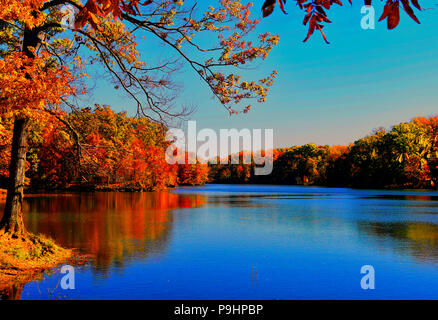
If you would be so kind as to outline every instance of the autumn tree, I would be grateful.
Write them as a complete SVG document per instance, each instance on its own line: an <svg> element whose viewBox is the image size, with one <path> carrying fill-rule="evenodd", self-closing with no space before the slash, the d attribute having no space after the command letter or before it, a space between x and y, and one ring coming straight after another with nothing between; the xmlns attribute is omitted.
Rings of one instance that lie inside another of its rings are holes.
<svg viewBox="0 0 438 320"><path fill-rule="evenodd" d="M438 175L438 116L426 118L424 117L418 117L407 123L402 123L393 127L391 131L391 140L393 141L394 157L402 168L403 172L409 180L414 181L413 187L436 187Z"/></svg>
<svg viewBox="0 0 438 320"><path fill-rule="evenodd" d="M418 117L408 122L395 125L389 130L382 128L375 130L369 135L356 141L348 146L319 146L311 144L306 145L274 150L273 171L270 176L252 176L251 164L245 164L241 161L236 165L210 164L210 170L211 181L217 183L232 183L308 185L318 185L344 187L369 188L437 188L438 176L438 116Z"/></svg>
<svg viewBox="0 0 438 320"><path fill-rule="evenodd" d="M284 184L302 184L306 185L318 183L322 183L325 179L325 172L328 161L328 147L323 147L310 144L294 147L289 149L280 156L275 163L273 174L273 178L279 183Z"/></svg>
<svg viewBox="0 0 438 320"><path fill-rule="evenodd" d="M0 0L0 112L14 118L14 127L10 159L8 192L5 210L0 226L1 233L17 237L25 235L21 212L29 119L37 118L50 121L59 121L69 128L78 156L82 155L82 147L77 133L64 118L67 107L75 108L72 97L84 92L84 77L90 64L100 64L111 77L115 87L123 90L137 103L137 115L164 124L173 118L187 115L188 110L176 108L172 100L176 94L176 89L172 82L172 73L180 64L189 66L226 108L231 113L239 112L236 106L244 99L256 98L261 102L265 101L269 88L275 77L275 72L258 81L243 80L239 74L232 73L232 69L258 59L264 59L280 39L270 33L260 34L256 40L251 36L259 21L251 17L251 3L245 4L238 0L219 0L217 6L201 10L197 1L167 0L147 1L99 0L88 0L83 3L78 0ZM137 43L144 39L154 39L168 47L172 53L170 59L160 64L154 64L147 60L148 52L139 52ZM207 34L208 44L198 40L200 34ZM64 27L74 21L71 29ZM250 107L245 105L242 109L248 111ZM66 5L73 10L65 10Z"/></svg>

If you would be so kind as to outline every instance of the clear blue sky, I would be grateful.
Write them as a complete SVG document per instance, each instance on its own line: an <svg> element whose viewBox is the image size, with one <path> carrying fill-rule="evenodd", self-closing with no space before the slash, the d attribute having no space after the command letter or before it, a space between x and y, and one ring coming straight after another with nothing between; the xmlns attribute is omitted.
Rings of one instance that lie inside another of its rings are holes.
<svg viewBox="0 0 438 320"><path fill-rule="evenodd" d="M433 7L433 9L421 12L415 10L422 24L417 24L401 10L401 23L394 31L386 30L386 22L376 22L376 30L363 30L360 26L362 1L358 1L352 6L346 1L343 7L334 6L329 12L329 18L334 22L323 28L331 45L326 45L317 30L307 43L303 43L307 30L302 24L303 13L291 0L287 6L288 15L283 15L278 8L269 18L263 19L259 26L259 31L269 31L280 36L280 42L264 63L256 65L254 70L244 71L245 75L257 78L275 69L279 71L277 82L271 89L267 103L254 104L250 113L230 117L217 100L213 99L210 90L187 67L176 77L184 89L177 103L195 105L198 109L191 119L198 120L198 128L274 128L275 147L288 146L309 143L334 145L347 144L370 133L374 128L385 127L419 116L437 114L438 82L438 7L431 1L420 1L423 7ZM112 105L117 110L135 110L134 104L103 81L98 84L93 97L93 102ZM259 9L264 1L255 0L253 15L261 16ZM376 21L382 12L383 2L376 1ZM145 44L140 48L146 52L151 52L152 44ZM155 56L165 49L153 47Z"/></svg>

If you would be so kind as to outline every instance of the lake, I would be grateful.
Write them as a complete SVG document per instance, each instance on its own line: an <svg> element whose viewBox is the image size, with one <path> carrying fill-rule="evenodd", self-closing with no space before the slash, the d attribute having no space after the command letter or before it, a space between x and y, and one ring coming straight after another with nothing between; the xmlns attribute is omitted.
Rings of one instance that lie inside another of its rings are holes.
<svg viewBox="0 0 438 320"><path fill-rule="evenodd" d="M75 266L75 290L64 290L58 285L62 276L59 271L54 271L38 280L29 282L21 288L21 299L305 299L438 299L438 192L359 190L354 189L291 186L209 185L197 188L181 188L164 192L138 193L105 192L31 195L24 199L25 223L30 231L51 236L59 245L80 250L95 257L87 266ZM375 270L375 290L361 289L361 267L370 264Z"/></svg>

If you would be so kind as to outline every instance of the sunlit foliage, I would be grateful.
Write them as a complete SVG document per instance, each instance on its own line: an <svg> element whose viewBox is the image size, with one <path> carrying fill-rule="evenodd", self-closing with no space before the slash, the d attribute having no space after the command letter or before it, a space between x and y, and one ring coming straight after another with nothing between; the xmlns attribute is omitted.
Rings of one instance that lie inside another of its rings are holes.
<svg viewBox="0 0 438 320"><path fill-rule="evenodd" d="M275 150L274 155L274 170L270 176L253 176L253 165L211 165L211 177L213 181L220 183L261 183L341 186L365 188L432 188L437 186L438 172L438 117L418 117L409 122L396 125L389 131L378 129L371 135L358 140L349 146L319 146L312 144L307 145Z"/></svg>
<svg viewBox="0 0 438 320"><path fill-rule="evenodd" d="M34 189L55 189L76 188L140 190L160 190L180 184L189 185L202 185L208 180L208 166L199 164L175 165L169 165L165 160L165 151L169 144L165 139L166 128L145 118L138 118L128 117L126 113L116 113L107 106L96 105L94 109L87 108L65 115L66 119L70 125L69 130L60 122L47 123L39 119L33 120L30 127L29 146L27 157L27 185ZM4 155L10 154L10 145L13 121L6 117L0 119L0 125L2 129L0 137L0 149ZM6 156L0 160L0 176L7 177L9 164ZM77 133L80 140L78 144L72 136L71 130Z"/></svg>

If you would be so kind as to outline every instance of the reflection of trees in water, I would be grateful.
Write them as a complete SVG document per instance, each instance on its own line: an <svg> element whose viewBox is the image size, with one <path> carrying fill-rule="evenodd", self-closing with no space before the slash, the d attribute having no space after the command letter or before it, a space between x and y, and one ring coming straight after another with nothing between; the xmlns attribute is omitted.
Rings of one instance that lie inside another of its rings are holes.
<svg viewBox="0 0 438 320"><path fill-rule="evenodd" d="M81 253L92 255L94 272L106 274L111 267L122 268L126 263L135 258L143 259L155 254L163 253L166 249L169 241L173 220L169 211L173 209L199 207L205 203L205 198L201 195L188 195L165 192L133 193L113 192L98 192L94 193L61 194L57 195L36 195L25 198L24 207L26 228L33 233L42 233L51 237L61 246L79 249ZM0 291L0 299L19 299L24 286L27 282L36 280L39 276L15 283L3 285Z"/></svg>
<svg viewBox="0 0 438 320"><path fill-rule="evenodd" d="M23 290L25 286L28 282L36 280L42 278L44 272L40 271L32 272L28 274L23 274L17 275L11 283L0 282L0 300L17 300L21 299L21 295Z"/></svg>
<svg viewBox="0 0 438 320"><path fill-rule="evenodd" d="M0 287L0 300L20 300L21 298L21 294L25 285L25 283L13 283L15 284L10 284L4 287Z"/></svg>
<svg viewBox="0 0 438 320"><path fill-rule="evenodd" d="M394 240L396 244L393 249L394 250L402 254L409 255L421 262L428 262L436 264L438 263L438 225L434 224L414 222L358 222L358 230L369 235L373 235L379 239L389 239Z"/></svg>
<svg viewBox="0 0 438 320"><path fill-rule="evenodd" d="M94 258L93 266L97 272L106 272L111 266L120 267L133 258L146 258L152 254L164 252L168 242L172 224L172 215L169 214L169 210L179 208L187 208L200 206L204 201L203 196L173 194L168 192L138 193L106 192L97 192L54 196L42 196L27 198L24 207L26 225L33 233L41 233L51 236L56 242L65 247L76 248L86 254L91 254Z"/></svg>
<svg viewBox="0 0 438 320"><path fill-rule="evenodd" d="M245 194L231 195L227 194L225 195L209 195L208 201L211 205L224 207L231 208L237 208L235 207L242 208L275 208L275 205L271 203L263 201L264 199L268 199L271 197L275 197L278 195L254 194ZM260 199L262 201L256 201Z"/></svg>
<svg viewBox="0 0 438 320"><path fill-rule="evenodd" d="M424 201L428 202L432 201L436 201L438 200L438 196L426 195L417 194L417 195L410 194L406 195L392 194L383 194L381 195L371 195L363 196L360 198L367 199L374 199L395 200L401 200L420 201ZM425 203L424 206L430 206L430 203ZM417 206L421 204L415 203L416 207Z"/></svg>

